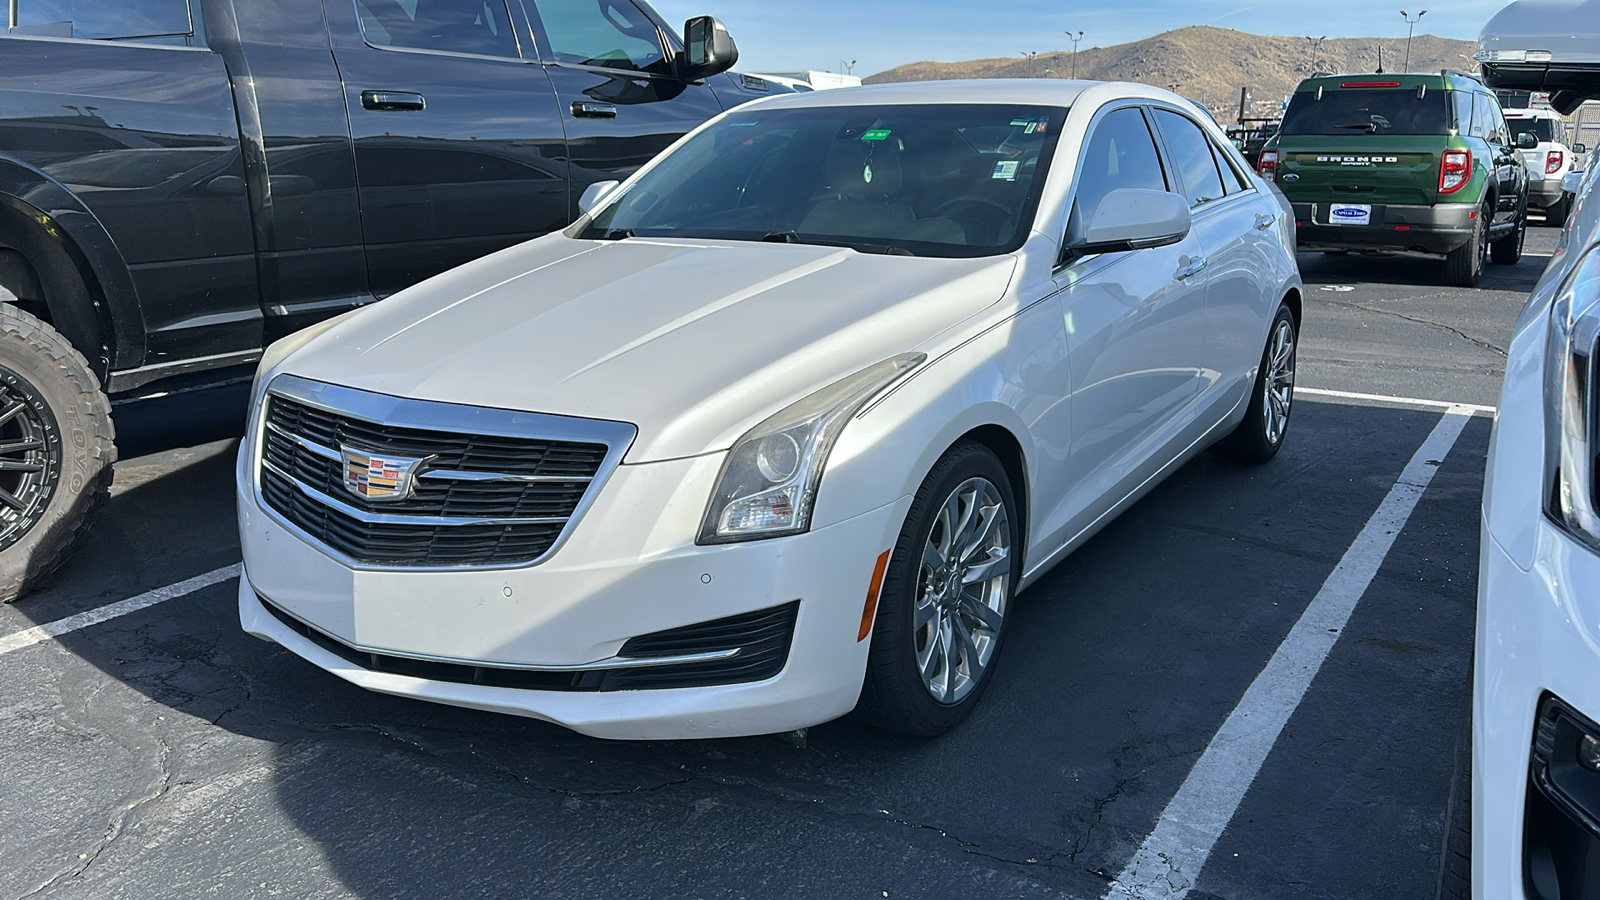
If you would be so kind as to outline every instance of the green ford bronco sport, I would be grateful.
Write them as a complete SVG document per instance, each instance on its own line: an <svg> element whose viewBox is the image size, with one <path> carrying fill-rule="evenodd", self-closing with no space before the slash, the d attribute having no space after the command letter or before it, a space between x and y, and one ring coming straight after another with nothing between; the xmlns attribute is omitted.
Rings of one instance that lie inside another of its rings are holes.
<svg viewBox="0 0 1600 900"><path fill-rule="evenodd" d="M1445 256L1445 280L1455 286L1476 286L1487 259L1510 265L1520 259L1526 226L1528 172L1514 145L1495 95L1473 77L1448 71L1440 74L1371 74L1316 77L1301 82L1288 106L1279 135L1266 145L1259 165L1262 176L1275 181L1294 206L1300 247L1333 252L1356 250L1416 251Z"/></svg>

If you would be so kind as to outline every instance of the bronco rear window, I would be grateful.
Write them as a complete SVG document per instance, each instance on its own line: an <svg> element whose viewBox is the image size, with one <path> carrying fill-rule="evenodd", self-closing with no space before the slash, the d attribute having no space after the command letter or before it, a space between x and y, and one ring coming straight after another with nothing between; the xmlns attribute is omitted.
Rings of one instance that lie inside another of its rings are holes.
<svg viewBox="0 0 1600 900"><path fill-rule="evenodd" d="M1417 88L1391 89L1375 89L1323 90L1320 101L1314 91L1295 94L1285 114L1281 130L1282 135L1357 135L1365 133L1403 135L1443 135L1449 130L1445 91L1429 90L1419 97Z"/></svg>

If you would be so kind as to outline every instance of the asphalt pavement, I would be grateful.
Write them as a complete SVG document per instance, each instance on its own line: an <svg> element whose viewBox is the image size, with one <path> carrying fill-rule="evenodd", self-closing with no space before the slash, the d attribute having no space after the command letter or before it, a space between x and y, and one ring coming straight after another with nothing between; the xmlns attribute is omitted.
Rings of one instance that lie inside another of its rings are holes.
<svg viewBox="0 0 1600 900"><path fill-rule="evenodd" d="M1491 269L1480 290L1438 288L1439 263L1418 257L1301 257L1308 297L1296 408L1286 448L1272 464L1252 469L1205 457L1192 462L1019 598L1004 659L979 712L954 734L929 742L892 737L842 721L787 735L721 741L605 743L541 723L366 693L238 630L230 567L238 561L232 488L243 388L150 400L117 408L123 452L111 506L87 549L55 584L0 613L0 898L398 897L1047 897L1098 900L1150 838L1227 721L1254 693L1306 614L1448 412L1442 404L1495 404L1512 324L1555 244L1556 231L1537 228L1521 265ZM1433 475L1342 626L1331 631L1325 658L1258 768L1217 769L1238 791L1189 898L1430 898L1441 842L1452 751L1465 708L1474 611L1478 508L1490 418L1471 415L1442 459L1421 459ZM218 583L82 629L19 645L25 631L211 572Z"/></svg>

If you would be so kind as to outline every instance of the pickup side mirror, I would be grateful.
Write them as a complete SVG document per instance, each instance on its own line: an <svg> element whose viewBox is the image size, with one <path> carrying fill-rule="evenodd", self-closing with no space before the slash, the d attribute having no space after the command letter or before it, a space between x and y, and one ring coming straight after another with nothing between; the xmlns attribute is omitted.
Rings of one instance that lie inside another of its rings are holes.
<svg viewBox="0 0 1600 900"><path fill-rule="evenodd" d="M1522 132L1517 135L1516 140L1516 148L1525 150L1536 149L1539 143L1538 139L1534 134L1527 132Z"/></svg>
<svg viewBox="0 0 1600 900"><path fill-rule="evenodd" d="M684 30L685 57L683 76L688 79L700 79L729 70L736 64L739 55L737 47L724 25L713 16L703 16L687 20Z"/></svg>
<svg viewBox="0 0 1600 900"><path fill-rule="evenodd" d="M1120 252L1164 246L1180 242L1191 232L1192 216L1188 200L1171 192L1140 189L1117 189L1103 198L1085 226L1068 242L1064 255L1068 260L1095 254Z"/></svg>
<svg viewBox="0 0 1600 900"><path fill-rule="evenodd" d="M1573 153L1577 155L1587 155L1588 149L1584 143L1578 143L1572 147Z"/></svg>
<svg viewBox="0 0 1600 900"><path fill-rule="evenodd" d="M619 181L612 180L593 183L587 187L578 202L580 214L587 215L595 209L620 185Z"/></svg>

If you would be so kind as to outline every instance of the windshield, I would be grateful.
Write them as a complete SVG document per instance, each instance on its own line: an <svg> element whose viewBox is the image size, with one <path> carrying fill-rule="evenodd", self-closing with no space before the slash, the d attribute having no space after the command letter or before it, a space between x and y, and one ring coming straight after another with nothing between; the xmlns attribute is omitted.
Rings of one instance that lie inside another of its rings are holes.
<svg viewBox="0 0 1600 900"><path fill-rule="evenodd" d="M1374 89L1324 90L1320 101L1313 92L1295 94L1284 117L1280 133L1287 135L1357 135L1365 133L1401 135L1442 135L1448 132L1445 91L1429 90L1420 99L1416 88L1405 89Z"/></svg>
<svg viewBox="0 0 1600 900"><path fill-rule="evenodd" d="M908 105L902 106L777 109L733 113L691 139L652 168L621 197L599 210L579 238L614 239L636 236L725 239L838 245L867 252L946 257L974 257L1010 252L1021 245L1030 226L1065 111L1059 108L988 105Z"/></svg>
<svg viewBox="0 0 1600 900"><path fill-rule="evenodd" d="M1548 143L1557 141L1553 120L1540 118L1538 119L1508 118L1508 126L1513 136L1523 133L1532 133L1540 143Z"/></svg>

